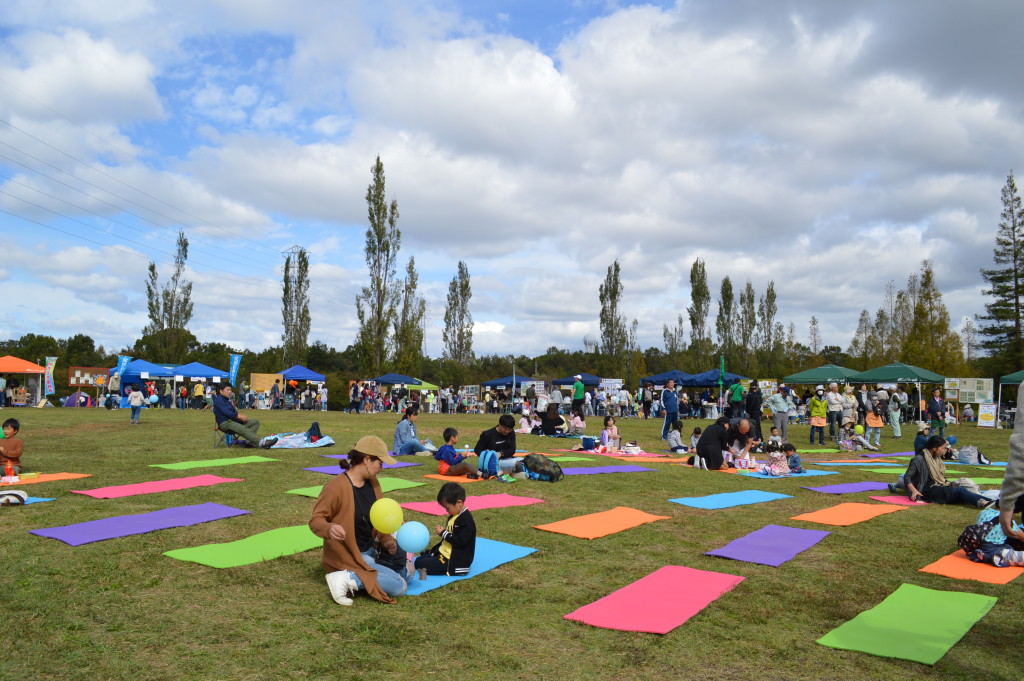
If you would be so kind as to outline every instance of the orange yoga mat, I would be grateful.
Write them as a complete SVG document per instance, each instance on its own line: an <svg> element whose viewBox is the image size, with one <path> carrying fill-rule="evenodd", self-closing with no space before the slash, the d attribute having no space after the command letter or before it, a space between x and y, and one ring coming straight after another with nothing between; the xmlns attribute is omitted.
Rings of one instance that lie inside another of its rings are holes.
<svg viewBox="0 0 1024 681"><path fill-rule="evenodd" d="M625 507L617 507L610 510L567 519L548 524L533 526L537 529L564 534L580 538L593 539L609 535L644 524L670 518L670 516L662 516L652 515L636 509Z"/></svg>
<svg viewBox="0 0 1024 681"><path fill-rule="evenodd" d="M2 484L2 486L18 486L37 483L61 480L78 479L80 478L91 477L91 474L68 473L63 472L54 474L41 474L37 477L25 479L21 479L19 483L10 483Z"/></svg>
<svg viewBox="0 0 1024 681"><path fill-rule="evenodd" d="M794 520L800 520L822 524L840 526L847 526L859 523L887 513L893 513L907 510L908 507L884 504L851 503L841 503L831 507L817 511L798 515L790 518Z"/></svg>
<svg viewBox="0 0 1024 681"><path fill-rule="evenodd" d="M1024 573L1024 567L999 567L986 563L976 563L968 559L962 549L943 557L937 561L920 569L919 571L957 579L971 580L994 584L1007 584Z"/></svg>
<svg viewBox="0 0 1024 681"><path fill-rule="evenodd" d="M725 469L720 469L717 471L710 471L715 472L735 474L741 471L741 469L727 468ZM680 465L688 467L694 468L694 466L690 464L686 463L680 463L679 461L675 461L674 465Z"/></svg>
<svg viewBox="0 0 1024 681"><path fill-rule="evenodd" d="M482 478L471 479L464 476L450 476L438 474L427 474L422 477L450 482L465 483L479 482Z"/></svg>

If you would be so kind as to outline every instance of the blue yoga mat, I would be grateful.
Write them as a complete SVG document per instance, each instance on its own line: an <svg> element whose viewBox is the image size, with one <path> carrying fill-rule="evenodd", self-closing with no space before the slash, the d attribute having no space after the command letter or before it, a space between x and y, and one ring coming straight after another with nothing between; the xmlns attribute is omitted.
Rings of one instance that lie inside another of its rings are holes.
<svg viewBox="0 0 1024 681"><path fill-rule="evenodd" d="M47 502L55 500L55 498L46 498L28 497L25 502L25 505L36 503Z"/></svg>
<svg viewBox="0 0 1024 681"><path fill-rule="evenodd" d="M453 582L466 580L493 569L501 565L524 557L536 551L537 549L477 537L474 559L468 575L459 577L439 576L427 576L426 580L420 580L417 574L409 585L406 595L418 595L447 585Z"/></svg>
<svg viewBox="0 0 1024 681"><path fill-rule="evenodd" d="M757 490L744 490L744 491L714 494L701 497L688 497L671 499L667 501L691 507L712 510L760 503L787 498L792 498L792 495L781 494Z"/></svg>
<svg viewBox="0 0 1024 681"><path fill-rule="evenodd" d="M796 478L838 474L838 471L805 470L805 472L800 474L792 474L789 476L771 476L755 471L748 470L746 471L740 470L736 474L748 477L770 479L777 479Z"/></svg>

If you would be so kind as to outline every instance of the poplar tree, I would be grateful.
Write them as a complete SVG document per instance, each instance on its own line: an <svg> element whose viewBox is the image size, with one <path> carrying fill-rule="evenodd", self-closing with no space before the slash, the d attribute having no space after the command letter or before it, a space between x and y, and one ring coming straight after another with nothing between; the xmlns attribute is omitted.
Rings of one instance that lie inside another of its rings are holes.
<svg viewBox="0 0 1024 681"><path fill-rule="evenodd" d="M663 338L666 354L671 362L676 363L680 360L680 356L686 350L684 321L683 316L679 314L676 322L671 328L667 325L663 325Z"/></svg>
<svg viewBox="0 0 1024 681"><path fill-rule="evenodd" d="M725 356L727 367L732 368L735 360L733 335L735 323L736 309L734 292L730 278L726 276L722 281L720 287L720 296L718 304L718 311L715 324L716 334L718 339L719 353Z"/></svg>
<svg viewBox="0 0 1024 681"><path fill-rule="evenodd" d="M189 340L194 337L186 330L194 309L191 299L192 283L184 279L185 264L187 260L189 243L183 231L179 229L173 273L169 281L160 287L156 262L149 262L146 287L148 314L150 322L143 330L143 335L148 337L146 345L154 350L158 356L153 358L157 361L174 362L185 359L189 349Z"/></svg>
<svg viewBox="0 0 1024 681"><path fill-rule="evenodd" d="M817 356L819 355L822 349L822 341L819 323L816 317L812 315L809 326L809 348L812 355Z"/></svg>
<svg viewBox="0 0 1024 681"><path fill-rule="evenodd" d="M750 280L747 280L744 290L740 293L737 317L736 355L741 367L752 375L756 373L754 345L755 332L757 321L757 314L756 307L757 299L755 290Z"/></svg>
<svg viewBox="0 0 1024 681"><path fill-rule="evenodd" d="M444 358L460 365L465 366L473 362L474 356L472 347L473 341L473 318L469 308L469 302L472 296L470 274L465 261L459 261L457 269L457 273L450 282L444 319Z"/></svg>
<svg viewBox="0 0 1024 681"><path fill-rule="evenodd" d="M691 353L695 364L702 372L710 367L712 351L709 331L707 325L707 319L710 307L711 296L707 281L706 267L704 261L698 258L691 267L690 274L691 296L692 305L687 310L691 331Z"/></svg>
<svg viewBox="0 0 1024 681"><path fill-rule="evenodd" d="M981 275L990 287L982 292L991 298L991 302L985 304L986 314L976 316L980 323L978 332L984 339L979 345L987 351L1003 373L1011 373L1024 367L1024 340L1022 336L1022 311L1024 300L1024 215L1024 208L1011 171L1001 192L1002 209L996 237L996 245L993 256L995 268L981 270Z"/></svg>
<svg viewBox="0 0 1024 681"><path fill-rule="evenodd" d="M418 275L416 271L414 257L410 257L406 270L406 277L399 282L401 304L394 318L393 349L392 357L396 372L414 376L420 373L423 357L424 322L426 311L425 299L418 295Z"/></svg>
<svg viewBox="0 0 1024 681"><path fill-rule="evenodd" d="M308 352L308 339L311 323L309 308L309 267L308 252L303 248L298 248L288 254L285 261L283 281L282 307L283 332L282 337L285 366L306 363Z"/></svg>
<svg viewBox="0 0 1024 681"><path fill-rule="evenodd" d="M401 295L401 284L396 278L396 268L401 239L401 233L397 226L399 215L397 200L387 201L384 168L379 155L371 168L372 178L365 195L368 211L368 227L365 234L366 241L364 251L370 281L356 297L355 302L359 326L355 346L363 370L374 376L382 372L391 342L391 330L397 315L397 308Z"/></svg>
<svg viewBox="0 0 1024 681"><path fill-rule="evenodd" d="M620 311L620 305L623 287L621 283L619 262L615 260L608 268L605 280L599 287L599 299L601 306L599 321L600 327L600 349L609 363L608 368L614 370L620 368L622 360L627 349L628 339L625 317Z"/></svg>

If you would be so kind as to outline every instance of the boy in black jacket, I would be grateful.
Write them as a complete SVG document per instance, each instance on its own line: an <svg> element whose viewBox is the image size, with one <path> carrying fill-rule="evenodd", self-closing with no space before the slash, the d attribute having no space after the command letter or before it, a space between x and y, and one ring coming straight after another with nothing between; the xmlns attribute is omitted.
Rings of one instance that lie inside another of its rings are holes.
<svg viewBox="0 0 1024 681"><path fill-rule="evenodd" d="M466 494L464 487L457 483L449 482L442 485L437 496L437 502L449 513L446 526L436 526L436 532L441 538L440 542L417 557L414 563L414 567L431 575L467 576L475 554L476 526L470 512L465 506Z"/></svg>

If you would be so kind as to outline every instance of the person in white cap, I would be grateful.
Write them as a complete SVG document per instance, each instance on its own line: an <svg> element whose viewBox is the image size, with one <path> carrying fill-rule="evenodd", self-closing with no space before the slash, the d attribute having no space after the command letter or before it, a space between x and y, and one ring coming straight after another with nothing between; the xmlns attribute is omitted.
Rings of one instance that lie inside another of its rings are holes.
<svg viewBox="0 0 1024 681"><path fill-rule="evenodd" d="M581 375L579 374L574 375L574 379L571 407L571 413L583 413L583 406L585 390Z"/></svg>
<svg viewBox="0 0 1024 681"><path fill-rule="evenodd" d="M406 566L398 571L381 563L379 559L399 554L398 544L392 535L379 532L370 522L370 507L383 496L377 477L384 463L395 464L396 460L390 456L384 441L375 436L364 436L339 464L342 472L325 485L315 504L309 526L313 533L324 539L322 563L327 571L327 581L333 600L342 605L352 605L352 594L362 588L373 598L385 603L394 603L394 596L404 595L413 575Z"/></svg>

